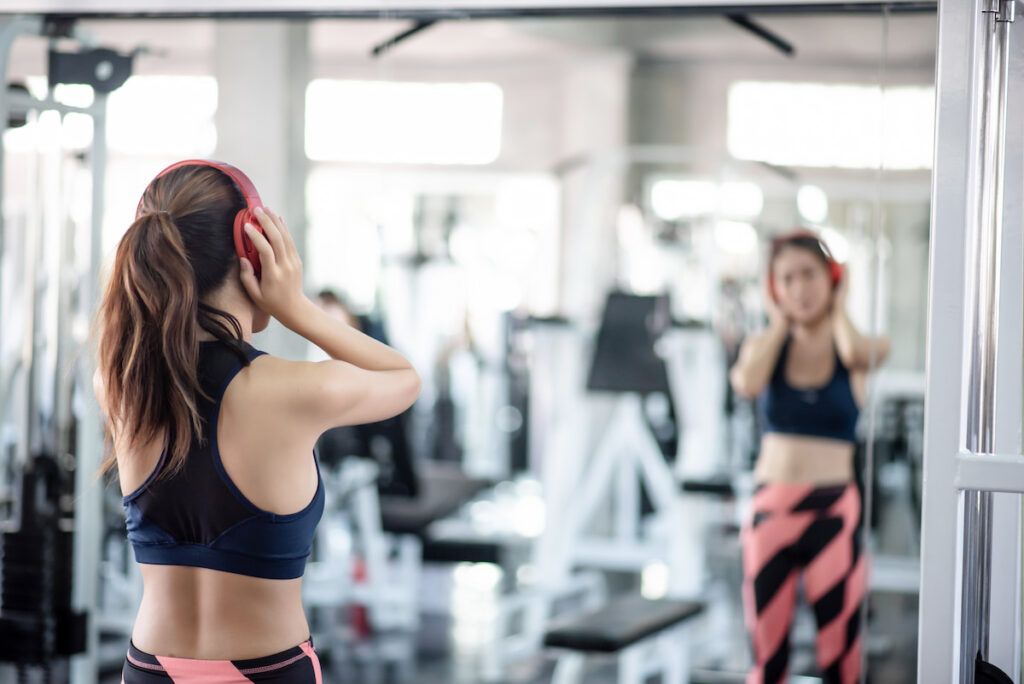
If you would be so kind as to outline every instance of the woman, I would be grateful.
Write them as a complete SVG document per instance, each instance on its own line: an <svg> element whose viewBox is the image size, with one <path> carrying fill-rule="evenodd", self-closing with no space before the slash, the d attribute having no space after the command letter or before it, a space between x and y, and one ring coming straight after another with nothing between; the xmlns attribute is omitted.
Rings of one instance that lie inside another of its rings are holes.
<svg viewBox="0 0 1024 684"><path fill-rule="evenodd" d="M846 277L823 243L815 235L800 231L772 241L768 279L768 329L746 340L729 376L736 393L759 401L766 425L754 474L759 486L752 502L752 515L742 531L746 622L753 641L755 663L747 684L770 684L786 681L789 653L789 633L795 608L798 577L803 574L804 594L813 607L818 628L816 643L817 661L826 682L849 684L859 681L860 663L859 611L867 577L858 530L862 510L853 467L855 429L860 407L865 403L867 372L887 357L888 341L861 336L845 313Z"/></svg>
<svg viewBox="0 0 1024 684"><path fill-rule="evenodd" d="M399 353L325 314L302 294L302 265L284 220L261 206L255 189L243 173L223 163L192 160L165 169L145 190L134 221L120 241L97 319L99 361L95 385L113 447L104 469L116 466L126 509L129 538L141 567L144 591L123 673L123 682L321 682L321 674L301 602L301 576L325 499L313 448L318 436L331 427L382 420L405 410L418 397L419 375ZM331 359L316 363L287 361L252 348L252 334L266 328L271 317L324 350Z"/></svg>

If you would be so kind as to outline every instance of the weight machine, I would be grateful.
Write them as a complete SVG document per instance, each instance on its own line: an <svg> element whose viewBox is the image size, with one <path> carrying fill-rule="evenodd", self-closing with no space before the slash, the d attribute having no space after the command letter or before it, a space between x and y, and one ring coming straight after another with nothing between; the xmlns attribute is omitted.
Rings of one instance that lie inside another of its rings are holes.
<svg viewBox="0 0 1024 684"><path fill-rule="evenodd" d="M48 41L48 77L44 92L35 95L23 85L6 85L0 93L0 122L29 139L25 152L18 154L0 145L0 445L0 470L9 486L0 493L0 662L14 663L23 682L36 670L44 680L96 681L96 635L95 619L101 529L101 483L95 479L103 444L98 407L93 399L87 333L97 299L106 158L106 95L124 83L131 73L132 57L99 47L72 23L18 15L0 21L0 74L7 83L12 47L19 38L34 37ZM62 136L70 115L86 115L92 120L92 140L84 151L64 147ZM64 84L89 85L94 93L91 105L71 104L58 90ZM78 51L58 50L58 40L77 42ZM20 167L25 173L6 177L4 173ZM19 183L24 190L11 191Z"/></svg>

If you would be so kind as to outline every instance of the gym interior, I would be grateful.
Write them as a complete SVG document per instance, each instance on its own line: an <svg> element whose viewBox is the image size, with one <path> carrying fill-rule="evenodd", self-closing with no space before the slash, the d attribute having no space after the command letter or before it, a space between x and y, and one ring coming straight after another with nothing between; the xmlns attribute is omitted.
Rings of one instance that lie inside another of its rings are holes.
<svg viewBox="0 0 1024 684"><path fill-rule="evenodd" d="M92 326L114 255L153 176L180 159L217 159L245 170L267 205L285 219L303 264L303 289L312 302L408 357L423 383L413 406L388 420L331 429L316 444L325 505L301 583L302 602L326 683L718 683L754 681L758 648L744 606L744 550L762 480L757 463L772 418L731 377L748 342L771 324L774 244L797 229L812 235L841 274L846 319L864 338L886 344L859 372L867 384L850 449L860 517L854 535L868 566L863 594L842 608L859 643L850 679L833 679L821 665L814 586L801 582L788 630L787 682L865 681L874 684L1024 681L1021 574L1024 384L1024 206L1024 56L1014 0L764 1L388 0L63 1L0 1L0 123L0 593L0 682L118 683L143 590L115 472L99 472L112 447L94 390L97 350ZM274 320L252 343L270 354L299 362L328 358L319 347Z"/></svg>

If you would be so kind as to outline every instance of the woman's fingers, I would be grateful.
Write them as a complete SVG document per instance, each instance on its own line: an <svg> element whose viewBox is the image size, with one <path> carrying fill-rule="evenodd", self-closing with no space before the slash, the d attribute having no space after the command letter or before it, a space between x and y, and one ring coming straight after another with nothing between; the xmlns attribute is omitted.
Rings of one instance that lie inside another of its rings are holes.
<svg viewBox="0 0 1024 684"><path fill-rule="evenodd" d="M280 230L272 215L262 207L258 207L253 211L266 237L275 254L281 253L283 246Z"/></svg>
<svg viewBox="0 0 1024 684"><path fill-rule="evenodd" d="M249 296L255 301L259 302L262 297L262 293L259 282L255 275L253 267L248 258L242 257L240 260L240 279Z"/></svg>
<svg viewBox="0 0 1024 684"><path fill-rule="evenodd" d="M292 237L286 223L283 218L265 207L264 212L274 221L275 225L279 232L281 238L283 250L287 253L289 257L297 257L297 251Z"/></svg>
<svg viewBox="0 0 1024 684"><path fill-rule="evenodd" d="M265 235L260 233L251 223L246 223L245 228L246 234L258 252L262 269L266 268L276 263L274 251L270 243Z"/></svg>

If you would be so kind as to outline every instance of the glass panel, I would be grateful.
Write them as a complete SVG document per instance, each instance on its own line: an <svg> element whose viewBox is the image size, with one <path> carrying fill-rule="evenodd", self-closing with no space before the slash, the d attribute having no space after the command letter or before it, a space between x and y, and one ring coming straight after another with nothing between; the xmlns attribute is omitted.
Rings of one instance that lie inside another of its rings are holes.
<svg viewBox="0 0 1024 684"><path fill-rule="evenodd" d="M742 679L753 660L742 612L743 551L738 522L752 530L751 504L757 484L805 486L860 483L873 562L870 640L892 647L868 660L872 678L913 682L935 29L933 13L809 13L795 10L729 19L719 15L484 17L421 24L385 13L375 20L134 22L87 21L98 42L129 50L144 39L154 52L139 58L137 74L109 98L107 196L103 235L107 257L131 221L139 195L157 170L176 159L207 156L251 160L268 204L292 207L287 219L303 252L307 293L322 307L407 354L423 378L423 392L413 408L393 422L320 446L321 465L334 494L306 589L309 606L349 606L353 632L374 624L382 645L376 658L408 664L417 657L412 640L393 647L390 619L407 631L421 610L446 616L421 622L422 633L453 658L416 664L422 681L481 681L488 666L506 674L526 662L494 636L518 599L540 595L558 598L510 621L537 645L547 618L611 594L698 597L709 602L704 627L691 635L692 668L708 677ZM502 563L461 562L446 573L420 572L409 538L370 539L341 489L355 454L377 465L383 494L405 497L441 464L500 483L427 529L438 538L502 548ZM5 135L7 183L7 226L29 226L38 196L29 193L42 151L77 160L96 133L79 118L46 114ZM110 489L105 624L115 638L127 639L139 585L120 537L116 486ZM24 231L11 233L2 253L0 375L10 376L15 354ZM744 345L764 332L776 308L787 318L758 383L729 382ZM804 600L795 611L793 672L814 673L815 612ZM386 611L374 614L366 567L385 546L390 562ZM774 237L811 230L827 249L812 245L769 256ZM842 269L846 319L837 316L829 255ZM20 60L14 75L45 89L39 60ZM250 33L260 35L263 63L232 59L233 49L251 48ZM346 644L335 652L340 673L364 652ZM889 350L882 369L861 344L872 337ZM86 220L80 184L65 198L77 220ZM92 91L62 88L55 98L88 104ZM755 401L777 379L774 414ZM788 282L778 269L784 253L800 258ZM763 39L765 31L794 46L794 56ZM255 83L252 107L237 96ZM813 578L803 594L822 600ZM317 619L315 628L348 640ZM324 358L311 344L302 358Z"/></svg>

